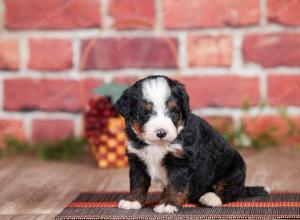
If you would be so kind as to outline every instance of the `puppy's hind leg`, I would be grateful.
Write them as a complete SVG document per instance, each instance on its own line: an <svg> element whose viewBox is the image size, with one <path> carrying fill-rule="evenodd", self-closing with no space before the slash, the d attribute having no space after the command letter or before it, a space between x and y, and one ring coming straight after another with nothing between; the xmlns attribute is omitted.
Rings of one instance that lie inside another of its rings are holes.
<svg viewBox="0 0 300 220"><path fill-rule="evenodd" d="M245 173L243 169L237 169L232 172L226 177L223 179L219 181L213 186L214 190L218 196L222 199L223 203L236 201L239 198L244 197L245 191L245 185L244 187L245 179Z"/></svg>
<svg viewBox="0 0 300 220"><path fill-rule="evenodd" d="M268 192L267 188L260 186L245 187L245 173L242 169L238 169L233 172L228 176L224 179L215 184L213 188L217 195L219 195L222 200L224 203L228 202L232 202L244 197L266 196L267 196L269 192Z"/></svg>

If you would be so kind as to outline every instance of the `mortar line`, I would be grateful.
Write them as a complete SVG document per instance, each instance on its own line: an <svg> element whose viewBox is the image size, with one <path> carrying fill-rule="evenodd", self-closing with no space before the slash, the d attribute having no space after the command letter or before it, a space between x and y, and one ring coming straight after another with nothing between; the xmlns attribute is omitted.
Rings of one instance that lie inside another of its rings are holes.
<svg viewBox="0 0 300 220"><path fill-rule="evenodd" d="M257 78L261 74L267 74L288 76L290 75L299 76L300 72L300 68L288 68L283 67L275 68L269 68L263 69L259 67L249 65L245 65L238 69L236 68L220 68L216 67L202 68L186 68L182 69L183 76L231 76L252 77L256 76ZM112 78L118 76L124 76L145 75L154 74L159 72L167 75L172 76L176 71L176 69L153 69L149 68L145 69L141 69L125 68L126 69L110 70L97 70L81 71L76 78L76 80L92 78L105 79ZM31 70L27 70L26 74L19 74L19 71L0 71L0 78L7 79L15 79L27 77L27 78L38 79L44 78L47 79L70 79L70 75L73 71L71 68L70 70L57 72L52 72L46 71L42 72Z"/></svg>
<svg viewBox="0 0 300 220"><path fill-rule="evenodd" d="M102 21L102 29L107 30L109 30L111 25L112 25L113 21L112 23L112 18L110 16L108 10L109 12L109 6L110 0L101 0L101 10L100 10ZM98 31L99 33L99 28Z"/></svg>
<svg viewBox="0 0 300 220"><path fill-rule="evenodd" d="M83 121L83 117L80 113L80 115L75 115L74 118L74 134L75 136L79 136L82 135L84 127Z"/></svg>
<svg viewBox="0 0 300 220"><path fill-rule="evenodd" d="M20 53L20 63L19 74L25 76L23 75L27 75L27 71L28 71L27 65L29 64L29 58L30 54L29 47L29 39L26 37L22 37L20 40L19 55Z"/></svg>
<svg viewBox="0 0 300 220"><path fill-rule="evenodd" d="M163 18L162 5L161 0L155 0L155 12L156 14L155 19L155 30L159 31L157 32L162 32L163 30Z"/></svg>
<svg viewBox="0 0 300 220"><path fill-rule="evenodd" d="M237 69L237 73L240 69L242 69L244 65L243 61L242 48L243 41L243 37L241 33L237 33L233 35L233 49L232 64L230 68L234 73Z"/></svg>
<svg viewBox="0 0 300 220"><path fill-rule="evenodd" d="M3 112L4 110L4 81L1 77L0 79L0 112Z"/></svg>
<svg viewBox="0 0 300 220"><path fill-rule="evenodd" d="M72 65L73 65L70 71L69 75L71 79L77 79L79 78L80 60L80 41L76 38L75 37L72 41Z"/></svg>
<svg viewBox="0 0 300 220"><path fill-rule="evenodd" d="M33 135L32 126L33 120L31 116L25 116L27 117L23 117L23 127L25 138L28 140L32 140L32 133Z"/></svg>
<svg viewBox="0 0 300 220"><path fill-rule="evenodd" d="M259 81L260 98L260 103L262 104L267 102L267 98L268 94L267 93L268 83L266 74L260 74Z"/></svg>
<svg viewBox="0 0 300 220"><path fill-rule="evenodd" d="M265 0L260 0L259 6L260 8L260 25L264 26L268 25L268 21L267 8L267 1Z"/></svg>
<svg viewBox="0 0 300 220"><path fill-rule="evenodd" d="M40 30L17 30L13 31L5 30L4 29L2 33L8 36L29 36L38 37L47 36L52 37L50 36L71 37L69 36L83 38L96 36L100 34L108 37L125 36L131 35L134 33L138 36L151 36L159 34L159 32L151 30L143 30L143 32L136 32L136 29L130 30L121 30L117 32L111 29L105 29L105 25L103 25L102 29L96 28L85 29L67 30L50 30L46 31ZM295 33L300 33L300 27L288 26L277 24L270 23L265 26L251 26L235 28L230 27L214 28L190 29L181 29L175 30L165 29L164 32L166 34L175 35L179 34L183 32L188 32L191 34L216 35L229 34L234 34L238 32L247 33L255 33L259 34L270 33L290 32ZM108 21L104 21L103 24L108 23ZM107 0L103 0L101 1L107 2ZM105 9L105 3L104 6Z"/></svg>
<svg viewBox="0 0 300 220"><path fill-rule="evenodd" d="M4 30L5 22L5 6L4 1L0 1L0 33Z"/></svg>
<svg viewBox="0 0 300 220"><path fill-rule="evenodd" d="M179 46L178 47L178 51L179 67L181 71L182 72L188 68L188 62L187 43L187 34L185 33L181 33L178 38L178 42Z"/></svg>

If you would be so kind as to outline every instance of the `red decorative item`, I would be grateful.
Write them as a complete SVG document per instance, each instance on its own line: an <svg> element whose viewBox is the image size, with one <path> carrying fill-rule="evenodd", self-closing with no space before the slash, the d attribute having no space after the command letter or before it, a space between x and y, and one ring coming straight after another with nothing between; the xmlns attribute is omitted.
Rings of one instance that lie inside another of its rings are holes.
<svg viewBox="0 0 300 220"><path fill-rule="evenodd" d="M102 168L125 167L127 166L126 148L127 140L125 132L124 133L125 124L123 119L118 113L114 107L109 97L97 97L90 100L84 116L85 126L85 133L87 137L92 148L92 153L98 164Z"/></svg>

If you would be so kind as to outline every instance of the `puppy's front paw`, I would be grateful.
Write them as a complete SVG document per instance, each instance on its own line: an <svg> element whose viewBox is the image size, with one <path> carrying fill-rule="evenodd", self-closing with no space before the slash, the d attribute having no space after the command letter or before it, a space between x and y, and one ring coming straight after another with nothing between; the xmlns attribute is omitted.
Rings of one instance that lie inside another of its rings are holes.
<svg viewBox="0 0 300 220"><path fill-rule="evenodd" d="M269 195L271 192L271 188L269 187L264 187L264 189Z"/></svg>
<svg viewBox="0 0 300 220"><path fill-rule="evenodd" d="M220 206L222 205L222 201L221 200L216 194L212 192L209 192L200 197L199 201L202 205L211 207L215 207Z"/></svg>
<svg viewBox="0 0 300 220"><path fill-rule="evenodd" d="M142 206L140 202L136 201L132 201L124 200L123 199L119 201L118 208L123 209L140 209Z"/></svg>
<svg viewBox="0 0 300 220"><path fill-rule="evenodd" d="M175 206L168 204L158 204L160 205L155 206L153 210L157 213L175 213L179 211L179 209Z"/></svg>

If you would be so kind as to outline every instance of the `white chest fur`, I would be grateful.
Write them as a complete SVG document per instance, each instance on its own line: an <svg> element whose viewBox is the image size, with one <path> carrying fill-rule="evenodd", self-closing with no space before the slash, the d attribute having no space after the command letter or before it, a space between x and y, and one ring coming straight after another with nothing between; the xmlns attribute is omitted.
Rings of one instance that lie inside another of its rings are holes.
<svg viewBox="0 0 300 220"><path fill-rule="evenodd" d="M182 146L178 144L174 144L169 146L160 146L150 145L138 150L138 149L133 148L129 143L128 145L128 151L137 155L144 162L147 167L147 171L153 182L157 184L162 188L168 184L168 176L166 168L163 165L163 160L166 154L170 152L174 152L178 150L182 150Z"/></svg>

